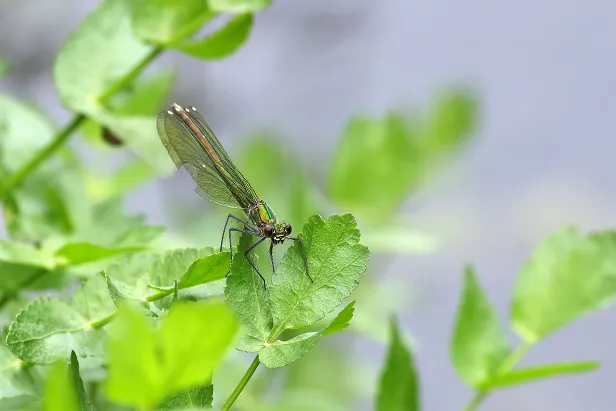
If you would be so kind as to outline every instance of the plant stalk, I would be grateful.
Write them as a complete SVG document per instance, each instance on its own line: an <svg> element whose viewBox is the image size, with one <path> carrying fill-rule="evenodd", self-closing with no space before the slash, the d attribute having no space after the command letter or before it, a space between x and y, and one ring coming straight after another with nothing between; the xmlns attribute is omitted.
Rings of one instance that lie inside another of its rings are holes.
<svg viewBox="0 0 616 411"><path fill-rule="evenodd" d="M228 411L245 387L258 367L260 363L258 354L256 355L253 361L240 381L231 394L225 402L221 408L221 411Z"/></svg>

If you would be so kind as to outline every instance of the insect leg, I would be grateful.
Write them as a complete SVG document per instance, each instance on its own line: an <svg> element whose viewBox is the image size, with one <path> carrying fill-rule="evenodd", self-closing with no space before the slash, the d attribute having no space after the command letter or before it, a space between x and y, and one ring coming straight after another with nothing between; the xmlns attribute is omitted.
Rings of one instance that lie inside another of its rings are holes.
<svg viewBox="0 0 616 411"><path fill-rule="evenodd" d="M311 281L312 282L314 281L313 280L309 273L307 261L307 259L303 243L301 239L296 237L287 236L287 238L297 242L300 244L302 254L304 262L306 273L306 274Z"/></svg>
<svg viewBox="0 0 616 411"><path fill-rule="evenodd" d="M252 231L258 231L251 224L239 218L232 214L229 214L226 219L221 238L220 251L221 252L222 252L225 232L227 231L227 227L230 219L234 219L242 224L247 228Z"/></svg>
<svg viewBox="0 0 616 411"><path fill-rule="evenodd" d="M275 267L273 253L273 245L274 245L273 241L270 242L269 253L272 268L272 272L274 276L275 274Z"/></svg>
<svg viewBox="0 0 616 411"><path fill-rule="evenodd" d="M246 250L244 254L246 258L257 273L263 282L265 290L266 288L267 290L266 282L264 278L261 274L258 269L248 256L248 253L253 250L256 246L263 242L263 241L267 238L263 236L255 243Z"/></svg>

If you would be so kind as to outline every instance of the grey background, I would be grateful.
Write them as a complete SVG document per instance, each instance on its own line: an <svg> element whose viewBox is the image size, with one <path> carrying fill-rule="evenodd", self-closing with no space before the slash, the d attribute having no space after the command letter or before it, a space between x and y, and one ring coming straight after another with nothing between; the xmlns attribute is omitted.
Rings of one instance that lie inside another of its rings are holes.
<svg viewBox="0 0 616 411"><path fill-rule="evenodd" d="M419 228L443 236L446 245L436 255L398 257L383 276L402 278L422 299L403 317L403 324L417 339L416 356L421 375L424 410L460 410L471 394L456 377L449 364L447 344L459 291L462 265L473 261L484 286L505 321L515 273L541 238L566 223L574 223L584 228L605 228L613 225L616 169L613 165L616 80L614 2L530 1L505 2L433 0L330 1L316 0L307 2L280 1L256 18L253 36L239 53L219 63L206 64L178 54L165 55L159 65L177 67L180 76L173 96L209 110L209 117L232 148L254 126L273 125L284 134L309 162L318 162L327 157L349 115L360 112L376 115L391 107L421 107L439 88L460 82L474 86L482 100L481 123L476 143L457 161L413 199L409 209ZM535 347L524 363L593 359L602 361L601 370L581 377L563 378L496 393L481 408L485 410L614 410L615 337L613 308L582 319ZM51 79L52 59L68 34L97 2L73 0L4 2L0 7L0 55L10 60L14 72L0 83L2 91L38 103L62 125L69 115L60 107ZM171 184L184 184L191 193L190 179L178 176L168 181L158 181L139 191L129 200L129 209L147 213L154 224L166 221L162 189ZM373 347L370 353L380 362L381 349Z"/></svg>

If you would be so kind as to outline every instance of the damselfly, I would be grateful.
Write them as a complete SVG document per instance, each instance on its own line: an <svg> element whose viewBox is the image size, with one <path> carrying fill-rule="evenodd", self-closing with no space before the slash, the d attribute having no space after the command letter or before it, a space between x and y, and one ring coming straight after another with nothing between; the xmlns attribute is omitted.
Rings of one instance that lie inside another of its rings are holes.
<svg viewBox="0 0 616 411"><path fill-rule="evenodd" d="M161 140L178 169L182 166L189 172L197 186L195 190L198 194L209 201L219 205L243 210L247 221L232 214L228 215L223 230L220 247L222 252L225 233L228 232L230 252L232 257L232 232L246 233L260 238L252 245L243 253L266 286L266 281L247 254L266 239L270 239L269 254L273 272L275 272L273 253L273 246L287 239L298 242L303 256L306 274L310 279L305 251L301 239L291 236L292 228L290 224L278 221L274 213L267 203L260 198L247 180L234 165L218 139L203 117L194 107L184 108L174 102L169 109L163 111L158 115L157 128ZM242 224L244 228L228 227L230 220L234 220Z"/></svg>

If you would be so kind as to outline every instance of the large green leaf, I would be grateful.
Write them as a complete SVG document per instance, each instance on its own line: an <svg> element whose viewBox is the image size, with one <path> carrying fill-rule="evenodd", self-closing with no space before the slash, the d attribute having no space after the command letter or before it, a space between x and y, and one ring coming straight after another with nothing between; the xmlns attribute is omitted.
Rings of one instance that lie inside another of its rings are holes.
<svg viewBox="0 0 616 411"><path fill-rule="evenodd" d="M322 333L314 332L309 332L297 336L289 340L283 341L277 340L262 348L259 352L259 359L266 367L271 368L283 367L295 361L303 356L314 347Z"/></svg>
<svg viewBox="0 0 616 411"><path fill-rule="evenodd" d="M360 234L354 217L350 214L330 216L326 222L318 216L311 216L300 237L303 241L312 282L305 273L303 257L299 243L291 246L285 255L270 290L274 328L270 336L275 338L286 329L307 326L321 319L328 313L334 310L356 287L361 276L367 268L369 253L367 247L359 244Z"/></svg>
<svg viewBox="0 0 616 411"><path fill-rule="evenodd" d="M566 228L551 235L539 246L520 272L517 281L513 297L512 316L513 328L522 339L531 344L571 322L579 316L604 307L613 302L616 295L616 232L608 231L583 235L573 228Z"/></svg>
<svg viewBox="0 0 616 411"><path fill-rule="evenodd" d="M379 386L379 390L376 402L376 411L417 411L420 409L419 388L419 381L416 373L411 355L409 351L400 337L396 322L392 319L391 326L391 333L389 349L385 363L380 377Z"/></svg>
<svg viewBox="0 0 616 411"><path fill-rule="evenodd" d="M143 40L154 43L165 45L181 39L199 30L203 23L209 19L212 15L207 6L207 2L203 0L186 0L179 2L175 0L139 0L133 2L131 21L133 29L136 35Z"/></svg>
<svg viewBox="0 0 616 411"><path fill-rule="evenodd" d="M123 307L112 325L112 337L109 348L110 365L106 388L107 394L113 401L142 409L151 409L168 396L209 382L214 368L218 363L229 346L237 329L237 324L233 315L222 302L202 304L177 304L162 322L160 329L155 330L139 312Z"/></svg>
<svg viewBox="0 0 616 411"><path fill-rule="evenodd" d="M101 109L101 100L110 86L136 66L147 54L150 49L137 40L130 27L130 11L131 3L123 0L104 0L99 7L82 21L78 29L72 33L56 58L54 69L54 81L63 104L77 112L90 113Z"/></svg>
<svg viewBox="0 0 616 411"><path fill-rule="evenodd" d="M230 19L224 27L200 40L194 41L188 41L175 44L172 46L178 49L185 53L197 58L204 59L220 59L229 55L236 51L241 46L245 43L249 36L252 28L253 20L252 14L240 14Z"/></svg>
<svg viewBox="0 0 616 411"><path fill-rule="evenodd" d="M465 283L461 296L450 346L451 360L455 369L463 380L473 387L478 387L493 376L509 355L510 350L506 334L488 299L482 290L475 276L473 268L468 267L465 272Z"/></svg>
<svg viewBox="0 0 616 411"><path fill-rule="evenodd" d="M66 302L54 298L42 297L34 301L18 314L16 318L10 325L6 339L8 347L20 358L28 363L39 364L48 364L60 359L68 359L72 350L80 356L102 355L102 344L104 335L101 330L92 328L93 324L108 317L116 310L107 293L104 281L101 277L93 277L77 290L72 298Z"/></svg>

